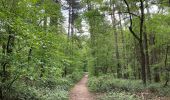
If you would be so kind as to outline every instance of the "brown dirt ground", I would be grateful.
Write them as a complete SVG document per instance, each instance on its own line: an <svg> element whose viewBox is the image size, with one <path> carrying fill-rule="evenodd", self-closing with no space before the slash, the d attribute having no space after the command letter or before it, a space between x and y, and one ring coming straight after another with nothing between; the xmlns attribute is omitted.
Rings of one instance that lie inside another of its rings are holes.
<svg viewBox="0 0 170 100"><path fill-rule="evenodd" d="M86 75L80 80L81 81L77 83L70 92L70 95L69 100L95 100L95 98L93 94L88 91L87 83L88 79L88 75Z"/></svg>

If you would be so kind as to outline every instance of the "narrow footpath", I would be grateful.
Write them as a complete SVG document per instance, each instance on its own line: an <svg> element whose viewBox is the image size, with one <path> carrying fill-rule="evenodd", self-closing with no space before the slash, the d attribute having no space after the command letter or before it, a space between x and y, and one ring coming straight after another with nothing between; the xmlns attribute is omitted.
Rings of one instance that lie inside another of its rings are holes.
<svg viewBox="0 0 170 100"><path fill-rule="evenodd" d="M70 95L69 100L95 100L93 95L88 91L87 83L88 79L88 75L85 75L80 82L78 82L70 92L70 93L69 97Z"/></svg>

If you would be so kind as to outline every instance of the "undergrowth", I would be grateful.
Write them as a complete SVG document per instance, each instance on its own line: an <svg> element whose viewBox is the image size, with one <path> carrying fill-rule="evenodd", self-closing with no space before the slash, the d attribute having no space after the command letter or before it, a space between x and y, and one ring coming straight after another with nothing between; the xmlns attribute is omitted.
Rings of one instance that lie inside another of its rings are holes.
<svg viewBox="0 0 170 100"><path fill-rule="evenodd" d="M134 92L138 91L139 92L143 90L144 88L144 86L143 86L141 81L136 81L138 80L132 81L134 80L117 79L111 76L102 76L98 77L91 77L88 82L88 86L89 86L91 91L99 92L103 92L110 91L114 89L115 90L132 91L130 92L136 91Z"/></svg>
<svg viewBox="0 0 170 100"><path fill-rule="evenodd" d="M98 97L98 100L140 100L140 98L136 95L125 92L110 92L108 93L107 93L100 97Z"/></svg>
<svg viewBox="0 0 170 100"><path fill-rule="evenodd" d="M88 86L90 90L90 91L102 93L106 93L107 94L102 97L101 96L101 100L125 100L126 99L123 99L124 97L129 98L127 100L134 100L138 99L133 94L145 92L146 90L159 96L170 96L170 87L162 87L164 86L160 83L155 83L149 84L146 86L144 86L140 80L135 80L119 79L115 78L112 76L105 75L105 76L94 77L90 77L88 81ZM118 99L112 99L114 98L120 98Z"/></svg>
<svg viewBox="0 0 170 100"><path fill-rule="evenodd" d="M56 78L57 79L51 78L41 79L31 80L27 78L25 79L22 78L14 82L12 86L6 90L3 91L3 94L5 94L4 99L5 100L68 100L69 97L68 96L69 93L68 93L70 89L76 81L80 80L80 79L82 75L77 76L73 75L70 75L66 77Z"/></svg>

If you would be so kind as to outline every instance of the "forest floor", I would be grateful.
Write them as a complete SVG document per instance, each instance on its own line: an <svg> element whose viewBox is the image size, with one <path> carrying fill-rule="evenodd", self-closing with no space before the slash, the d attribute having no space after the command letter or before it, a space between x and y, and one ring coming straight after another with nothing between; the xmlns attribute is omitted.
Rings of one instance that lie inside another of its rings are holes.
<svg viewBox="0 0 170 100"><path fill-rule="evenodd" d="M101 98L102 95L103 97L104 93L100 94L102 93L91 93L88 89L87 83L88 81L88 75L84 75L84 76L71 90L69 94L69 100L96 100L97 98ZM141 100L170 100L170 97L158 97L154 94L153 93L149 93L146 91L141 93L136 93L136 96L137 94L140 98L141 96Z"/></svg>
<svg viewBox="0 0 170 100"><path fill-rule="evenodd" d="M84 75L84 77L74 86L70 92L70 95L69 100L95 100L95 96L91 93L88 91L87 83L88 81L88 75Z"/></svg>

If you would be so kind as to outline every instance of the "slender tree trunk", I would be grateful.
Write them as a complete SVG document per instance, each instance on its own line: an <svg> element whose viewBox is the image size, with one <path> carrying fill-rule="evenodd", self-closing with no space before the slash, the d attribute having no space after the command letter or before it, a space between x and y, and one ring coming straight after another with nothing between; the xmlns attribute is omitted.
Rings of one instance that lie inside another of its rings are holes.
<svg viewBox="0 0 170 100"><path fill-rule="evenodd" d="M13 30L9 27L11 26L8 26L8 31L9 35L8 38L7 45L4 45L3 49L4 47L3 53L4 51L4 54L6 54L6 55L3 56L5 57L5 61L3 63L3 77L2 82L4 82L8 79L6 78L11 76L8 76L11 75L7 72L7 64L9 67L9 64L10 60L6 60L6 57L6 56L10 56L10 54L11 54L13 50L14 42L15 37L13 31L10 30ZM5 53L5 50L7 52ZM8 75L6 74L8 73Z"/></svg>
<svg viewBox="0 0 170 100"><path fill-rule="evenodd" d="M32 52L32 46L29 50L28 55L28 66L30 61L31 60Z"/></svg>
<svg viewBox="0 0 170 100"><path fill-rule="evenodd" d="M147 34L148 33L144 32L144 40L145 54L145 64L147 71L147 77L149 81L150 83L151 81L151 74L150 69L149 58L148 45Z"/></svg>
<svg viewBox="0 0 170 100"><path fill-rule="evenodd" d="M142 75L142 79L145 86L146 84L146 75L147 77L146 73L146 69L145 66L146 68L145 63L146 65L145 54L143 44L143 40L142 42L143 38L143 34L146 35L143 33L145 33L144 30L144 23L145 19L144 8L144 1L142 0L140 0L140 9L141 13L140 22L140 39L142 40L139 41L141 56L141 61L142 59L141 64L142 73L141 71ZM144 39L145 37L144 35Z"/></svg>
<svg viewBox="0 0 170 100"><path fill-rule="evenodd" d="M74 32L74 16L75 14L73 8L73 1L71 4L71 36L73 36Z"/></svg>
<svg viewBox="0 0 170 100"><path fill-rule="evenodd" d="M3 56L1 65L2 67L2 78L1 82L4 83L5 83L10 76L10 72L7 72L7 65L10 66L10 60L7 60L6 57L11 55L13 50L15 37L14 33L9 25L8 27L7 25L8 36L9 34L8 39L6 44L4 43L3 42L2 48L2 52ZM4 85L0 86L0 99L4 100L3 99L4 95L3 92L4 87L2 86Z"/></svg>
<svg viewBox="0 0 170 100"><path fill-rule="evenodd" d="M6 58L6 46L4 42L2 45L2 54L3 54L1 66L2 66L2 82L4 82L6 77L6 63L7 65L5 58L6 60L5 56Z"/></svg>
<svg viewBox="0 0 170 100"><path fill-rule="evenodd" d="M87 0L86 2L88 10L89 12L91 9L91 0Z"/></svg>
<svg viewBox="0 0 170 100"><path fill-rule="evenodd" d="M146 58L145 56L146 63L147 73L147 77L150 83L152 81L151 79L152 75L151 77L150 63L149 60L150 62L149 57L150 59L149 54L148 45L149 47L148 42L148 35L146 31L146 25L144 25L145 30L144 35L144 40L145 44L144 42L145 46L145 50ZM147 0L145 0L146 4L147 14L147 18L149 21L150 17L149 5L149 1Z"/></svg>
<svg viewBox="0 0 170 100"><path fill-rule="evenodd" d="M137 79L141 79L141 72L140 74L141 70L138 64L136 63L140 62L140 56L139 47L136 39L134 37L134 52L136 53L133 54L134 60L134 66L133 64L135 70L136 69L135 71L134 69L134 74L136 78Z"/></svg>
<svg viewBox="0 0 170 100"><path fill-rule="evenodd" d="M34 48L31 47L28 52L28 64L27 71L29 71L30 67L29 69L30 65L30 62L32 58L32 49Z"/></svg>
<svg viewBox="0 0 170 100"><path fill-rule="evenodd" d="M122 77L122 74L121 69L122 71L121 65L119 59L120 59L119 55L118 46L118 34L116 29L116 25L114 24L116 24L115 11L115 6L114 8L115 5L110 4L113 6L112 11L112 16L111 14L112 18L112 22L114 31L115 41L115 52L116 56L117 70L117 77L120 78Z"/></svg>
<svg viewBox="0 0 170 100"><path fill-rule="evenodd" d="M167 45L166 49L165 62L164 61L165 65L165 69L166 75L165 77L166 81L164 85L164 87L168 85L169 77L170 75L169 75L167 63L168 57L169 46Z"/></svg>
<svg viewBox="0 0 170 100"><path fill-rule="evenodd" d="M141 68L142 72L141 70L142 79L145 86L146 84L146 76L145 63L145 56L144 52L143 43L141 42L139 42L140 46L141 60Z"/></svg>
<svg viewBox="0 0 170 100"><path fill-rule="evenodd" d="M122 49L123 49L122 54L123 62L124 60L122 67L123 65L123 67L125 71L124 76L123 74L124 78L126 78L127 79L129 75L128 71L128 67L125 65L127 65L126 62L126 54L125 41L124 34L123 30L121 16L119 12L119 16L120 24L119 22L120 26L119 24L121 32L122 44L123 44Z"/></svg>
<svg viewBox="0 0 170 100"><path fill-rule="evenodd" d="M150 43L149 44L153 47L151 51L150 62L151 65L153 65L157 63L157 51L155 47L155 34L153 33L151 33L149 37L150 37L149 41L150 39ZM154 82L160 82L160 77L158 68L154 68L153 72L154 70L153 78L154 76Z"/></svg>
<svg viewBox="0 0 170 100"><path fill-rule="evenodd" d="M71 5L69 3L69 13L68 26L68 39L71 35L70 31L71 25Z"/></svg>
<svg viewBox="0 0 170 100"><path fill-rule="evenodd" d="M139 27L140 31L139 30L140 35L138 38L138 36L133 30L133 24L132 15L130 14L131 10L130 12L130 7L127 1L128 0L124 0L125 3L127 7L127 9L130 15L130 25L129 29L133 36L138 40L140 49L141 59L141 72L142 76L143 84L146 85L146 75L145 60L145 54L144 50L143 41L144 27L145 16L144 11L145 7L144 6L144 1L142 0L140 0L140 13L141 11L140 20L140 29Z"/></svg>
<svg viewBox="0 0 170 100"><path fill-rule="evenodd" d="M44 75L45 71L44 67L44 62L41 60L41 62L43 62L41 65L40 63L40 72L41 70L40 74L40 78L42 78Z"/></svg>
<svg viewBox="0 0 170 100"><path fill-rule="evenodd" d="M0 100L3 100L3 93L2 86L0 86Z"/></svg>

